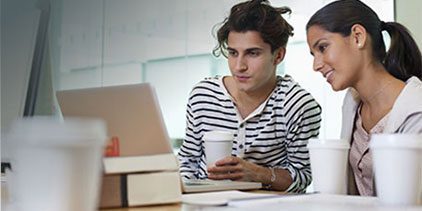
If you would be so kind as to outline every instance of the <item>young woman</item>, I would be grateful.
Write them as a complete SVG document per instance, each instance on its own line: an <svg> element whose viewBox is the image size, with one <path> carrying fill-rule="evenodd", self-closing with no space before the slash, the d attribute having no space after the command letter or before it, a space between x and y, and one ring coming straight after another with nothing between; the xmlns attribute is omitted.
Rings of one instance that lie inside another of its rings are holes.
<svg viewBox="0 0 422 211"><path fill-rule="evenodd" d="M422 133L422 67L421 54L416 43L404 26L395 22L383 22L372 9L360 1L356 0L342 0L330 3L315 13L307 24L307 40L311 53L314 57L313 68L322 74L335 91L349 88L344 100L343 113L342 138L350 139L351 145L349 156L349 163L352 171L349 180L349 194L375 195L371 153L369 146L370 135L376 133ZM386 50L381 31L387 31L391 38L390 49Z"/></svg>
<svg viewBox="0 0 422 211"><path fill-rule="evenodd" d="M179 152L179 158L181 166L180 171L183 177L200 179L207 178L219 180L225 179L260 182L273 190L280 190L292 192L304 192L311 181L311 176L308 151L306 145L309 138L317 137L319 133L321 108L309 93L302 88L289 76L277 76L275 67L283 61L288 39L292 34L293 29L281 15L291 10L287 8L274 8L265 1L259 0L253 0L240 3L232 7L231 12L217 32L218 44L214 53L221 53L227 57L231 75L206 79L198 83L192 90L187 107L187 125L185 139ZM232 155L216 162L214 166L207 168L205 163L202 137L204 132L213 130L233 132L235 137L232 148Z"/></svg>

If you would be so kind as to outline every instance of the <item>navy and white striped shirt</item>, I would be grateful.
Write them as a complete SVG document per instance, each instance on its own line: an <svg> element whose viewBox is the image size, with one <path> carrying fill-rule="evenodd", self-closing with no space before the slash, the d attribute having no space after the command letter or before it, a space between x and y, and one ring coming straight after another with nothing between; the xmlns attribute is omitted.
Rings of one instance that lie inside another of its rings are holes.
<svg viewBox="0 0 422 211"><path fill-rule="evenodd" d="M183 177L201 179L207 176L202 137L204 132L214 130L232 131L235 136L232 149L232 155L262 166L285 169L289 171L293 181L292 185L286 190L290 192L304 192L311 181L311 172L308 151L306 147L309 138L318 137L321 119L321 109L319 105L310 94L298 85L289 75L282 77L277 75L277 85L267 100L245 119L241 117L231 97L223 84L222 77L209 78L202 81L195 86L191 92L187 107L187 120L186 135L178 155L181 166L180 171Z"/></svg>

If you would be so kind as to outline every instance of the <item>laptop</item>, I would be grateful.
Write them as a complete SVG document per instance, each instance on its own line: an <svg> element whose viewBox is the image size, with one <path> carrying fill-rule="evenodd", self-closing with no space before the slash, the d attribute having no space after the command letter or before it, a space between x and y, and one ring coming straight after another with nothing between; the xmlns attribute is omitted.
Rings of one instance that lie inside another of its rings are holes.
<svg viewBox="0 0 422 211"><path fill-rule="evenodd" d="M119 156L136 156L173 153L169 138L153 87L149 84L142 84L89 88L60 91L56 92L61 111L64 117L70 116L100 118L106 122L108 133L108 137L112 139L115 137L119 139Z"/></svg>
<svg viewBox="0 0 422 211"><path fill-rule="evenodd" d="M108 137L119 137L120 156L137 156L173 153L168 134L164 122L156 94L153 86L148 83L92 88L58 91L56 94L60 107L62 113L64 117L71 116L101 118L106 122L108 130ZM219 181L215 180L182 180L182 188L184 193L190 193L227 190L243 190L258 189L262 187L261 183L251 182L245 182L226 180Z"/></svg>

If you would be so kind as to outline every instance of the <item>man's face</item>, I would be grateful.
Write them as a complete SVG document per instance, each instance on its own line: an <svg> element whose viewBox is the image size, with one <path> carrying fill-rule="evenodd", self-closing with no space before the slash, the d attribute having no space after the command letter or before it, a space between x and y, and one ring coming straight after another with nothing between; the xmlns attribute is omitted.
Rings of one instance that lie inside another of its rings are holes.
<svg viewBox="0 0 422 211"><path fill-rule="evenodd" d="M282 60L285 52L284 48L277 49L273 54L271 51L271 46L267 43L264 42L259 32L255 31L237 32L231 31L228 36L228 62L230 70L236 84L237 89L242 92L257 93L267 90L268 86L274 86L276 79L276 67Z"/></svg>

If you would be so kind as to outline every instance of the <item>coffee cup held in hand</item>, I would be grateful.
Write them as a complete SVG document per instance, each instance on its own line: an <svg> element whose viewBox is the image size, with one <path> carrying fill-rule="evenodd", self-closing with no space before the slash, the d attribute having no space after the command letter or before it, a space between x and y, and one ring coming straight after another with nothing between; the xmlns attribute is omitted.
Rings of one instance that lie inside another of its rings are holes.
<svg viewBox="0 0 422 211"><path fill-rule="evenodd" d="M231 132L225 131L207 131L209 132L205 132L203 137L205 154L207 166L211 166L215 164L215 162L223 158L231 155L232 147L234 136L235 135Z"/></svg>

